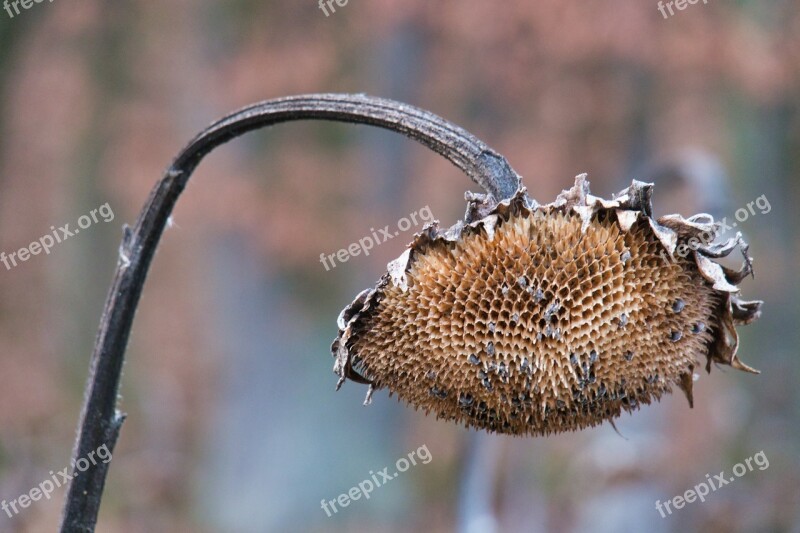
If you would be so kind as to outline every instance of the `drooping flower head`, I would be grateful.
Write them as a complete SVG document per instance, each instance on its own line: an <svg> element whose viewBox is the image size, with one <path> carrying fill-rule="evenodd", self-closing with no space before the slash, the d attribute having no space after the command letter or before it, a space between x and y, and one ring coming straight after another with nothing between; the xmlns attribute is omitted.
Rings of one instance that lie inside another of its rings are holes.
<svg viewBox="0 0 800 533"><path fill-rule="evenodd" d="M708 214L685 219L675 214L654 220L651 205L652 184L636 182L609 201L591 195L584 174L552 203L540 206L521 189L510 199L497 203L489 196L469 194L466 219L445 230L433 223L418 234L405 252L391 264L374 289L364 291L339 315L339 333L332 347L340 386L346 378L382 389L438 417L501 433L538 435L593 426L657 399L677 385L692 403L693 373L699 362L716 363L755 373L738 359L736 325L749 323L760 315L761 302L740 300L738 285L752 270L752 261L740 234L723 243L715 243L719 227ZM745 258L740 270L731 270L713 261L739 248Z"/></svg>

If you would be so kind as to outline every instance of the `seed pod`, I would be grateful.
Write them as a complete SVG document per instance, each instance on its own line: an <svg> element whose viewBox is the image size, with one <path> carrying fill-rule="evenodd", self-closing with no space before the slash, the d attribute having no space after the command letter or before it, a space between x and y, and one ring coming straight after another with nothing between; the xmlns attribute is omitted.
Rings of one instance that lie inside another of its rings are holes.
<svg viewBox="0 0 800 533"><path fill-rule="evenodd" d="M339 333L332 347L339 386L347 378L390 393L441 418L500 433L540 435L593 426L657 399L677 384L692 404L693 369L704 358L708 372L713 362L756 373L737 358L738 336L734 325L750 323L760 315L761 301L740 301L737 284L753 269L747 246L739 235L725 243L712 245L719 226L706 214L686 219L673 215L654 220L650 201L653 185L636 182L609 201L590 195L585 175L579 175L572 189L562 192L553 204L539 205L521 189L512 198L495 204L491 196L469 194L466 219L443 231L436 223L426 226L374 287L361 293L339 316ZM711 260L728 255L738 247L745 259L740 270L728 269ZM433 372L435 383L422 378Z"/></svg>

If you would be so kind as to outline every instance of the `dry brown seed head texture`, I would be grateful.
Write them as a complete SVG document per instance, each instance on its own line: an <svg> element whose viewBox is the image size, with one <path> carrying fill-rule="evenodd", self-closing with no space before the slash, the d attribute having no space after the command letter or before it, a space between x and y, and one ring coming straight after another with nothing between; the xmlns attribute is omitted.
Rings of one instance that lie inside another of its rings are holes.
<svg viewBox="0 0 800 533"><path fill-rule="evenodd" d="M716 234L716 224L706 215L685 219L675 215L653 221L649 201L653 186L637 182L610 202L591 195L584 174L552 204L539 206L521 190L515 197L495 205L485 196L471 194L467 220L443 231L433 224L418 235L401 257L391 263L375 289L364 291L339 317L339 334L332 347L341 384L346 377L382 389L438 417L495 432L522 435L539 435L593 426L652 401L678 384L692 403L692 377L696 365L703 359L748 370L736 357L738 339L734 325L758 318L761 302L739 301L737 284L751 271L751 260L740 234L726 243L710 245L709 236ZM710 259L725 256L738 247L746 258L740 270L725 269ZM696 249L685 253L690 240Z"/></svg>

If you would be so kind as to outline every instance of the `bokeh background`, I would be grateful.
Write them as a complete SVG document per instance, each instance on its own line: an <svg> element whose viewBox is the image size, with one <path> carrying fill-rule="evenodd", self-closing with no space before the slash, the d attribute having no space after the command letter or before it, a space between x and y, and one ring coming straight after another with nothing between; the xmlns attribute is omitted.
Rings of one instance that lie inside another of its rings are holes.
<svg viewBox="0 0 800 533"><path fill-rule="evenodd" d="M594 193L607 196L637 179L656 182L656 214L708 212L732 220L737 209L765 194L772 208L741 223L756 260L756 278L744 283L744 297L766 300L763 319L742 329L741 360L763 371L758 377L719 367L699 374L693 411L679 392L609 426L545 438L512 438L482 435L423 415L378 392L369 408L361 405L366 388L349 382L336 394L329 347L339 310L373 282L410 239L412 231L327 272L318 255L335 251L426 206L447 226L463 215L465 190L479 190L446 161L398 135L363 126L298 122L251 134L214 152L199 168L177 207L172 228L165 234L143 295L127 357L120 406L128 414L108 479L98 530L107 532L418 531L800 531L798 215L800 151L800 3L793 0L702 1L664 20L654 0L558 0L489 2L352 0L327 18L314 1L58 0L35 5L12 19L0 10L0 250L9 253L108 202L116 216L9 270L0 266L0 499L12 500L69 464L93 339L116 261L122 223L132 223L161 172L186 141L213 119L255 100L308 92L364 92L417 104L469 129L507 157L538 201L550 201L580 173L588 171ZM329 518L319 506L424 444L433 457ZM770 463L663 519L654 506L763 450ZM54 531L59 521L64 489L11 518L0 512L0 531Z"/></svg>

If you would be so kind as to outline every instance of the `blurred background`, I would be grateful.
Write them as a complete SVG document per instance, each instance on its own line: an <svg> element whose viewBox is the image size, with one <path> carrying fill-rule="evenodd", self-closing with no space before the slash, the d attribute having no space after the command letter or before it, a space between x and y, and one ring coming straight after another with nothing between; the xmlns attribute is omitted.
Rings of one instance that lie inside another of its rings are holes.
<svg viewBox="0 0 800 533"><path fill-rule="evenodd" d="M733 222L737 210L765 194L772 209L739 223L756 259L756 278L743 283L743 297L766 300L763 319L741 330L740 359L762 371L758 377L719 367L699 374L692 411L680 391L615 423L577 433L526 439L482 435L423 415L378 391L371 406L361 406L366 388L349 381L337 394L329 349L338 313L360 289L370 287L420 227L327 271L318 259L427 206L445 226L464 215L463 193L478 188L440 157L396 134L362 126L315 122L284 125L239 139L210 155L191 179L155 259L137 316L127 358L119 406L128 414L108 477L98 532L420 531L800 531L800 394L797 207L800 193L800 3L788 0L701 1L664 19L655 0L561 0L488 2L352 0L326 16L314 1L59 1L36 4L12 18L0 10L0 251L11 253L108 202L115 216L12 268L0 267L0 499L13 500L69 464L93 340L116 260L123 223L133 223L150 190L176 152L211 120L253 101L308 92L367 92L424 107L468 129L507 157L537 200L548 203L580 173L588 171L593 193L608 197L634 180L655 181L656 214L709 212ZM770 467L753 471L663 519L654 506L763 450ZM433 457L329 517L320 506L423 445ZM58 525L65 490L10 517L0 512L0 531L53 531Z"/></svg>

